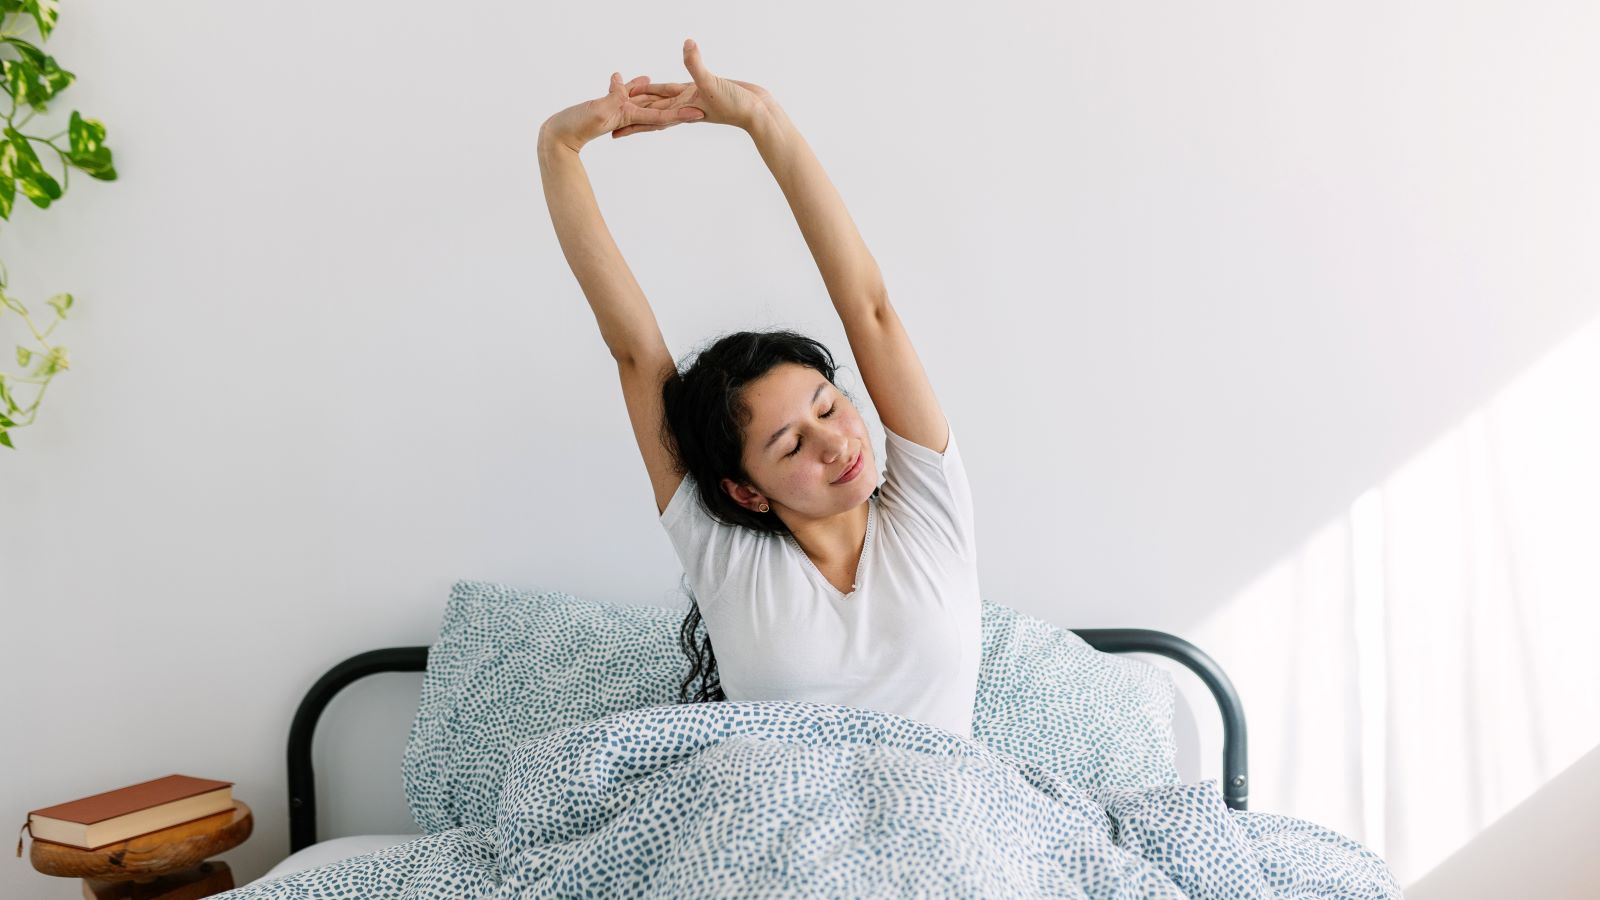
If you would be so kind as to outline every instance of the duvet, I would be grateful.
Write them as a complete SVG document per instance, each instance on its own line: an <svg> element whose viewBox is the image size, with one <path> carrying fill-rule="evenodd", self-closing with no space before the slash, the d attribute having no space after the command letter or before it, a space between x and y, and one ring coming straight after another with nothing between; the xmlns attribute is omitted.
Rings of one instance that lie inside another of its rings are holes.
<svg viewBox="0 0 1600 900"><path fill-rule="evenodd" d="M654 706L617 713L518 743L509 753L492 826L468 825L432 833L405 844L216 895L229 900L284 898L763 897L1399 898L1400 889L1383 861L1357 842L1301 819L1227 809L1215 782L1082 790L1051 770L924 723L868 709L811 703L763 701Z"/></svg>

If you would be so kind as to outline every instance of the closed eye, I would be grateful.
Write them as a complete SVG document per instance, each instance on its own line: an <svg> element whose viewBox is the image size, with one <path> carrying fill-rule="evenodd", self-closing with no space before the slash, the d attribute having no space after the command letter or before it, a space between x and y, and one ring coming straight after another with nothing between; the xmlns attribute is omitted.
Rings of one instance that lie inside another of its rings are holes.
<svg viewBox="0 0 1600 900"><path fill-rule="evenodd" d="M797 437L797 442L794 450L787 454L786 457L791 457L797 454L803 441L803 437ZM830 407L830 409L819 418L826 418L832 415L836 409L836 405Z"/></svg>

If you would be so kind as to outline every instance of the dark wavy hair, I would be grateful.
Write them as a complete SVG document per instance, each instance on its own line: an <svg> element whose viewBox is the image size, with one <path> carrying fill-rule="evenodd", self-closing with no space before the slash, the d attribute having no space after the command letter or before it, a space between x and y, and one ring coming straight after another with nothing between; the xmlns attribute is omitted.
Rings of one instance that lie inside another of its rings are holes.
<svg viewBox="0 0 1600 900"><path fill-rule="evenodd" d="M781 363L794 363L816 370L854 403L854 397L835 383L836 366L830 350L816 340L786 329L762 332L741 331L722 336L699 352L691 364L668 375L662 386L663 411L662 440L681 470L694 479L698 500L716 521L765 534L784 535L790 532L775 512L759 513L739 505L719 486L724 477L742 484L753 483L743 464L743 429L754 414L744 399L744 388ZM726 701L716 669L715 656L694 595L683 581L691 606L680 632L680 644L692 667L679 687L679 703ZM691 699L687 690L698 677L702 683Z"/></svg>

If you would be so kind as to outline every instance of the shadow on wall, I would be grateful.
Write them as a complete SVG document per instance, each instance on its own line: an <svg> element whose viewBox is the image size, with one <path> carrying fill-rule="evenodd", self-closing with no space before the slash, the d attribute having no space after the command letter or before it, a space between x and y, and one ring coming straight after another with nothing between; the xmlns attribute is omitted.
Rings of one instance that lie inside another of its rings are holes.
<svg viewBox="0 0 1600 900"><path fill-rule="evenodd" d="M1403 891L1408 900L1453 900L1464 897L1536 897L1548 900L1576 900L1594 897L1600 882L1600 854L1594 853L1594 837L1600 833L1600 747L1596 748L1489 827L1421 880Z"/></svg>

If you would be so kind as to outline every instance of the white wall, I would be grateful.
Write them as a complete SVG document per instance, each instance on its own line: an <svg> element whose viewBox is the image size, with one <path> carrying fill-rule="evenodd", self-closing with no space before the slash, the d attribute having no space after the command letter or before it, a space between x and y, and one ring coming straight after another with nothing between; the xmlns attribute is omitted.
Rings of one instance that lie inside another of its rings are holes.
<svg viewBox="0 0 1600 900"><path fill-rule="evenodd" d="M683 82L680 44L694 36L710 69L772 89L819 155L871 248L963 446L977 502L985 598L1068 626L1193 630L1363 493L1597 314L1597 15L1583 3L1124 4L674 6L120 3L73 0L45 49L79 77L44 124L77 110L105 122L121 180L102 184L74 172L66 198L46 212L22 202L0 239L13 293L35 308L58 290L76 294L73 317L55 332L72 354L16 452L0 452L0 710L0 806L20 823L27 810L173 772L228 779L256 812L256 835L225 858L243 884L287 852L283 748L293 706L325 668L357 651L431 641L451 582L472 577L627 603L676 603L678 564L660 529L610 359L549 225L533 151L537 125L556 109L602 94L611 71ZM589 146L583 156L607 222L680 357L720 331L789 325L833 348L883 444L838 322L787 205L746 135L720 126L691 125ZM0 872L0 895L77 896L18 863ZM393 798L372 798L367 813L339 812L347 831L405 830ZM1282 769L1284 743L1252 742L1254 770ZM373 735L371 752L398 787L399 749ZM1309 814L1255 794L1252 809ZM0 343L21 339L7 316Z"/></svg>

